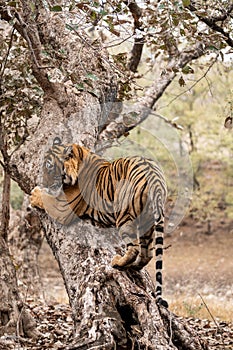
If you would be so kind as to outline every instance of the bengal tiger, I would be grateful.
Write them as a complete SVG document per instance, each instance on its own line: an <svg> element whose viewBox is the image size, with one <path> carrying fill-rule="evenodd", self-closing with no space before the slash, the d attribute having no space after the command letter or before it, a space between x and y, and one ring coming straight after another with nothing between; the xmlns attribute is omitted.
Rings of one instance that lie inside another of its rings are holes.
<svg viewBox="0 0 233 350"><path fill-rule="evenodd" d="M162 266L164 219L164 208L167 190L163 173L154 161L138 156L122 158L109 162L98 155L76 144L63 145L59 138L55 138L52 147L46 152L43 165L43 187L35 187L30 196L31 205L43 209L54 219L63 224L67 225L72 222L78 217L82 219L88 219L105 227L114 226L118 228L127 248L124 256L117 255L112 258L112 267L120 269L132 268L140 270L153 258L154 240L156 248L156 298L157 302L167 307L167 302L162 299Z"/></svg>

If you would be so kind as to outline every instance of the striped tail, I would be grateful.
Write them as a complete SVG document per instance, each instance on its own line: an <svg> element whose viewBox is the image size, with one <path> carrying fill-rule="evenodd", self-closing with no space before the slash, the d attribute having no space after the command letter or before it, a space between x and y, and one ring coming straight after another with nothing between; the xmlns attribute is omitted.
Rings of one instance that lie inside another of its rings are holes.
<svg viewBox="0 0 233 350"><path fill-rule="evenodd" d="M163 248L164 228L164 221L163 216L155 226L155 258L156 258L155 262L156 282L156 302L159 304L165 306L163 307L168 307L168 303L162 298L162 277L163 257Z"/></svg>

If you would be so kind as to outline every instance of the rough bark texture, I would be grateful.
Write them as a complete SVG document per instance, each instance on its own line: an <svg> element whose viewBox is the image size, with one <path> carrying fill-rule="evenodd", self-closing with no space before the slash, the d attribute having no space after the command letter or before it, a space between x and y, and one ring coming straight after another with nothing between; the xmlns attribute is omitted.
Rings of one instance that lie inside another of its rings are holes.
<svg viewBox="0 0 233 350"><path fill-rule="evenodd" d="M34 321L24 306L19 295L17 286L15 269L10 256L8 248L4 239L0 235L0 293L1 297L0 306L0 336L6 334L10 334L20 336L26 336L34 338L38 336L38 332L35 328L35 323Z"/></svg>
<svg viewBox="0 0 233 350"><path fill-rule="evenodd" d="M162 350L183 349L197 350L206 348L194 333L187 325L168 310L163 307L158 308L154 296L154 285L146 271L137 272L130 270L124 272L113 269L110 264L113 254L120 251L121 242L114 229L101 229L79 221L67 227L55 226L41 211L41 217L46 229L48 241L60 266L73 313L74 327L74 342L68 349L153 349Z"/></svg>
<svg viewBox="0 0 233 350"><path fill-rule="evenodd" d="M2 198L1 215L0 234L4 240L7 240L7 236L9 224L10 214L10 175L6 172L4 171L3 185Z"/></svg>
<svg viewBox="0 0 233 350"><path fill-rule="evenodd" d="M13 258L14 264L17 267L16 272L17 279L21 281L20 291L23 292L23 296L26 297L28 293L37 297L43 300L44 295L41 289L41 280L39 272L38 257L44 237L40 219L36 212L25 208L28 204L28 200L26 200L23 207L24 210L11 210L10 218L11 217L8 237L8 241L10 252Z"/></svg>
<svg viewBox="0 0 233 350"><path fill-rule="evenodd" d="M0 335L9 334L20 336L37 337L38 333L35 327L35 323L33 319L26 309L19 294L17 283L15 267L12 260L7 243L8 239L8 235L10 212L10 178L9 174L5 172L4 174L3 187L2 202L0 208L0 217L1 221L0 230L0 294L1 298L0 303Z"/></svg>

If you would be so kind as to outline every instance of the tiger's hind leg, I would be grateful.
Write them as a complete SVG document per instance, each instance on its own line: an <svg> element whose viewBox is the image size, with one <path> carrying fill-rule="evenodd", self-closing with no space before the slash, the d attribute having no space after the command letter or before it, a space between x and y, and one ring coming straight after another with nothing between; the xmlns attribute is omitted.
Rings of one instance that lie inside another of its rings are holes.
<svg viewBox="0 0 233 350"><path fill-rule="evenodd" d="M153 252L155 249L155 262L156 284L155 296L158 304L168 307L168 303L162 298L162 279L163 257L163 249L164 227L164 215L161 215L159 220L155 220L156 224L151 225L150 219L143 219L140 224L139 229L139 253L135 261L131 264L131 268L138 270L142 269L153 257Z"/></svg>
<svg viewBox="0 0 233 350"><path fill-rule="evenodd" d="M118 255L114 256L114 257L111 263L112 267L120 269L124 269L130 267L132 264L136 259L139 253L139 245L137 239L137 228L134 222L129 220L126 224L122 225L119 231L119 232L127 247L127 249L124 255L125 256Z"/></svg>
<svg viewBox="0 0 233 350"><path fill-rule="evenodd" d="M153 226L147 233L142 236L139 237L139 253L137 256L136 260L129 266L136 270L140 270L149 263L149 261L153 258L154 244L154 233L155 231Z"/></svg>
<svg viewBox="0 0 233 350"><path fill-rule="evenodd" d="M135 260L139 252L138 253L138 249L133 246L128 246L127 249L126 254L125 252L124 256L118 255L114 256L111 263L112 267L120 269L122 269L130 267L131 265Z"/></svg>

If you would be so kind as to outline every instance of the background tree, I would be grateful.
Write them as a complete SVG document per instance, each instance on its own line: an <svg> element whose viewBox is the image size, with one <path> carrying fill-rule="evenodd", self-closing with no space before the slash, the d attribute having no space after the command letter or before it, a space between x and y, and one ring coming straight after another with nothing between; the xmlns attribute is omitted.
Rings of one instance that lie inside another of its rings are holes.
<svg viewBox="0 0 233 350"><path fill-rule="evenodd" d="M156 4L129 2L77 2L31 1L0 2L0 13L2 21L1 42L2 55L1 68L1 132L6 141L9 160L4 165L5 170L28 195L39 180L41 162L47 141L50 145L54 136L62 136L64 142L73 141L94 150L100 141L109 143L127 133L146 118L171 82L177 77L180 85L185 84L184 75L192 72L191 62L204 55L212 54L223 58L232 47L232 3L207 1L204 6L188 1L161 1ZM187 349L200 349L204 347L196 338L192 338L190 330L165 309L158 310L153 297L150 293L153 288L146 272L132 274L112 270L109 265L116 246L120 247L120 241L113 232L100 230L82 222L68 227L61 227L49 219L44 213L40 213L47 239L59 263L73 312L76 348L116 348ZM152 84L144 88L137 83L142 76L138 65L144 61L153 74ZM135 101L134 112L127 116L120 114L121 103L130 98ZM113 104L118 101L119 110L113 109ZM177 126L174 122L167 120L170 125Z"/></svg>

